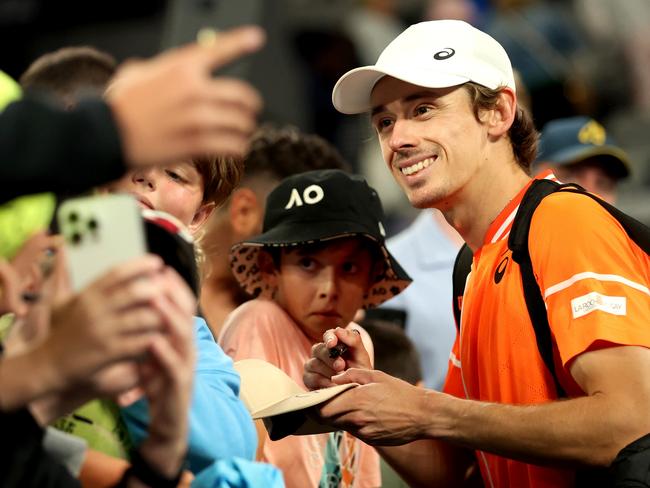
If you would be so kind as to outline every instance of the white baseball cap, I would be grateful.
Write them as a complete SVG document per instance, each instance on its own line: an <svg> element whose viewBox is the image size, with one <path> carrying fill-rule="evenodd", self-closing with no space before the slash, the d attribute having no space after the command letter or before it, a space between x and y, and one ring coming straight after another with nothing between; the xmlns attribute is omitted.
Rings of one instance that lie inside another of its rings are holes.
<svg viewBox="0 0 650 488"><path fill-rule="evenodd" d="M505 86L515 91L515 82L511 64L505 49L491 36L463 21L455 20L439 20L418 23L409 27L389 44L380 55L375 65L356 68L343 75L335 85L332 95L332 103L338 111L348 114L367 112L371 109L370 96L375 84L385 75L416 85L428 88L444 88L458 85L471 81L491 89L497 89Z"/></svg>

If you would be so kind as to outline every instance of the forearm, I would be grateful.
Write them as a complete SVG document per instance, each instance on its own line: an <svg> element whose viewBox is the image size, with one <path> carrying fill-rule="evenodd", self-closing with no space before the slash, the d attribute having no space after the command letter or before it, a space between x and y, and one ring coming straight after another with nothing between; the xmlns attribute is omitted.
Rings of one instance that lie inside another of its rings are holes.
<svg viewBox="0 0 650 488"><path fill-rule="evenodd" d="M24 407L34 400L41 398L55 391L61 386L61 382L54 366L47 363L46 359L40 356L37 351L17 356L4 358L0 364L0 410L6 412L15 410Z"/></svg>
<svg viewBox="0 0 650 488"><path fill-rule="evenodd" d="M94 398L90 392L81 388L78 388L66 391L49 393L29 403L29 410L40 425L44 426L48 425L55 420L73 411Z"/></svg>
<svg viewBox="0 0 650 488"><path fill-rule="evenodd" d="M185 458L187 450L187 443L185 437L181 437L171 440L162 440L149 436L138 448L142 457L146 460L149 465L154 468L161 474L167 477L172 478L179 472Z"/></svg>
<svg viewBox="0 0 650 488"><path fill-rule="evenodd" d="M479 479L474 452L440 441L426 439L399 446L380 446L376 448L384 460L412 487L445 487L449 486L466 487L472 486Z"/></svg>
<svg viewBox="0 0 650 488"><path fill-rule="evenodd" d="M427 436L445 440L468 448L485 451L530 463L575 466L608 466L620 449L637 437L639 416L638 408L627 402L618 403L604 394L600 394L536 405L520 406L471 401L436 393L428 396L431 403L431 412L439 412L438 419L427 426Z"/></svg>
<svg viewBox="0 0 650 488"><path fill-rule="evenodd" d="M0 364L0 411L12 411L23 407L27 407L38 423L43 426L48 424L53 420L71 411L93 398L92 392L78 385L71 384L67 379L60 364L46 342L39 347L18 355L5 357Z"/></svg>

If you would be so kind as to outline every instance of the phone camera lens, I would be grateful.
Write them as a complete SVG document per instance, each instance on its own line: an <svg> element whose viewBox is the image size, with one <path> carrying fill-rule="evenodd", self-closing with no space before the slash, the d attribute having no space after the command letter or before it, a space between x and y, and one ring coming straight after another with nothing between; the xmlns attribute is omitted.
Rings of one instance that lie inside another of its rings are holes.
<svg viewBox="0 0 650 488"><path fill-rule="evenodd" d="M97 221L93 218L91 218L87 223L89 230L93 231L97 229L99 225Z"/></svg>
<svg viewBox="0 0 650 488"><path fill-rule="evenodd" d="M72 243L76 245L80 244L82 240L82 235L78 232L76 232L71 235L71 239Z"/></svg>
<svg viewBox="0 0 650 488"><path fill-rule="evenodd" d="M69 223L70 222L74 223L77 222L79 219L79 217L77 213L75 212L71 212L68 216Z"/></svg>

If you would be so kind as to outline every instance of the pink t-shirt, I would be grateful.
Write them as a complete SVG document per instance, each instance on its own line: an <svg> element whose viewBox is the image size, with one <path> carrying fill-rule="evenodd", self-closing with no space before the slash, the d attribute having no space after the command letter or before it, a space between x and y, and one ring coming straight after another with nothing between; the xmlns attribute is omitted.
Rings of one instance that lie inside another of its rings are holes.
<svg viewBox="0 0 650 488"><path fill-rule="evenodd" d="M287 487L381 487L381 479L378 453L370 446L342 431L323 434L294 436L288 436L278 441L272 441L267 437L264 444L262 461L273 464L282 470ZM219 342L225 352L236 361L248 358L258 358L273 364L281 369L306 389L302 380L304 363L310 358L312 342L286 312L272 300L256 299L241 305L229 315L220 334ZM340 485L334 482L339 469L342 481Z"/></svg>

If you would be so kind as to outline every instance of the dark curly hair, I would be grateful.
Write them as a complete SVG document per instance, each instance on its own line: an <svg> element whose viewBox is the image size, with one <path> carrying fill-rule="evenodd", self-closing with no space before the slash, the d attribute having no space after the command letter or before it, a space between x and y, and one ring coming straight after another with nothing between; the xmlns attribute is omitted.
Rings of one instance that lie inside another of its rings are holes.
<svg viewBox="0 0 650 488"><path fill-rule="evenodd" d="M339 169L350 172L351 168L335 147L319 136L314 134L306 134L292 126L276 127L265 123L253 136L249 153L245 160L245 173L244 180L259 175L267 175L279 181L289 176L311 170L328 169Z"/></svg>
<svg viewBox="0 0 650 488"><path fill-rule="evenodd" d="M539 134L530 115L527 110L517 107L517 113L508 133L512 146L515 157L519 166L528 174L530 174L532 164L535 160L537 153ZM500 89L495 90L470 82L463 85L469 94L476 118L480 121L479 115L479 111L492 109L497 105Z"/></svg>

